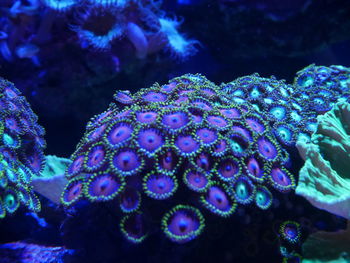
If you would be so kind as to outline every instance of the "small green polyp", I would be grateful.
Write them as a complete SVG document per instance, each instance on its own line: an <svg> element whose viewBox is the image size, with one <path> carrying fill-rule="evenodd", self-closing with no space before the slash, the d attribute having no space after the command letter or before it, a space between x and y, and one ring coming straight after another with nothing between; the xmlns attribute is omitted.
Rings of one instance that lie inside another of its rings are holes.
<svg viewBox="0 0 350 263"><path fill-rule="evenodd" d="M3 134L3 139L4 145L6 145L11 148L15 148L19 147L20 144L18 140L15 139L10 135L6 133Z"/></svg>
<svg viewBox="0 0 350 263"><path fill-rule="evenodd" d="M231 147L231 149L232 149L236 152L242 153L244 151L240 144L232 140L230 143Z"/></svg>
<svg viewBox="0 0 350 263"><path fill-rule="evenodd" d="M4 133L3 137L5 144L9 145L13 145L14 143L14 139L9 135L5 133Z"/></svg>
<svg viewBox="0 0 350 263"><path fill-rule="evenodd" d="M13 193L9 193L5 196L4 201L4 203L7 211L10 213L12 213L16 211L19 205L18 200L17 202L15 195Z"/></svg>

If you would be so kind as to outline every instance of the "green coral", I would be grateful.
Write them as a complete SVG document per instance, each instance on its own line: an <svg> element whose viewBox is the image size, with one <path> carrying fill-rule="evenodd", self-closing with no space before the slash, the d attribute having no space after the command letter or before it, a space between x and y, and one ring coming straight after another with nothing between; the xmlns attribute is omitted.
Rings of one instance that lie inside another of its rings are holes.
<svg viewBox="0 0 350 263"><path fill-rule="evenodd" d="M64 188L68 182L64 175L67 166L71 164L71 162L69 159L57 157L52 155L45 156L46 164L42 173L38 175L33 176L31 185L33 186L34 191L44 196L56 204L60 204L60 198Z"/></svg>
<svg viewBox="0 0 350 263"><path fill-rule="evenodd" d="M296 193L303 196L307 199L315 206L346 218L350 219L350 176L348 172L350 169L350 104L345 102L341 102L336 104L332 110L323 115L318 117L318 123L317 130L312 136L310 141L300 139L297 143L297 146L301 155L305 160L305 164L300 171L300 176L298 185L296 189Z"/></svg>

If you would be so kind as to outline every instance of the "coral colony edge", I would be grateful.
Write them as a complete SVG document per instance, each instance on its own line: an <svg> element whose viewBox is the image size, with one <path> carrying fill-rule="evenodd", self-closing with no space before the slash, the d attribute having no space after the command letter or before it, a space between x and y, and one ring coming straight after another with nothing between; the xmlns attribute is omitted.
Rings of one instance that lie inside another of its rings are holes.
<svg viewBox="0 0 350 263"><path fill-rule="evenodd" d="M91 118L83 136L69 160L58 160L44 155L45 141L45 130L37 123L38 118L31 110L29 104L13 84L1 78L0 83L0 129L1 133L0 152L0 217L7 220L17 211L29 210L35 213L40 212L40 200L44 200L43 195L50 199L42 202L42 206L58 204L66 214L61 231L63 236L69 234L79 235L78 229L71 227L77 224L83 225L97 219L86 217L86 211L102 208L98 213L99 220L109 213L117 216L110 223L108 232L119 232L124 238L121 246L134 244L140 246L159 233L159 238L166 240L175 246L186 246L202 238L202 233L214 226L206 222L222 218L227 222L234 219L240 207L249 207L262 214L273 208L275 196L293 195L298 182L299 171L307 154L298 154L297 143L309 144L314 133L319 131L318 116L330 111L338 102L347 103L350 89L350 69L340 66L327 67L311 65L297 73L293 84L289 84L274 77L264 78L257 74L241 77L231 82L216 85L199 74L187 74L177 77L162 85L156 83L135 93L117 90L107 110ZM277 243L283 262L302 262L300 252L302 227L300 223L293 220L286 220L280 224L276 232ZM333 150L324 143L319 147L325 152ZM303 177L316 175L303 169ZM337 206L328 209L324 208L337 215ZM78 223L73 220L79 217L79 213L85 214ZM338 120L346 125L347 117ZM45 166L57 167L44 170ZM77 249L63 242L68 248ZM337 162L330 157L331 164ZM337 168L339 173L345 169Z"/></svg>

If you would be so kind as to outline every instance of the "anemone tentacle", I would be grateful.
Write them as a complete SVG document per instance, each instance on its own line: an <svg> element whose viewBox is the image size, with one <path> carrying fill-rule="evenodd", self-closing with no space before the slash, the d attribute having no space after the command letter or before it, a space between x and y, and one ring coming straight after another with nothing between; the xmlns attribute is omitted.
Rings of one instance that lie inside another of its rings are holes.
<svg viewBox="0 0 350 263"><path fill-rule="evenodd" d="M71 25L71 30L76 32L80 40L83 47L90 46L98 50L103 50L110 49L112 41L117 38L122 36L124 29L123 24L123 20L119 18L122 16L119 9L113 6L109 7L99 6L100 7L92 6L88 6L84 13L81 13L76 25ZM119 13L119 16L115 15Z"/></svg>

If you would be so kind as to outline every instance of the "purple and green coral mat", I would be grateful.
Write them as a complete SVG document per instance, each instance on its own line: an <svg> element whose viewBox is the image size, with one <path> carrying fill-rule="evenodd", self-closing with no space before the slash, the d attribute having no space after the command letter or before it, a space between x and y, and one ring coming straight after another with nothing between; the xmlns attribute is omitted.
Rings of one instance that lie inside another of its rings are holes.
<svg viewBox="0 0 350 263"><path fill-rule="evenodd" d="M252 74L218 86L199 74L188 74L171 79L166 85L156 83L135 93L117 90L105 111L91 118L70 159L45 156L45 130L23 95L11 82L0 79L0 132L0 232L0 262L243 262L301 262L303 253L301 248L308 235L318 230L337 230L345 227L345 220L312 207L305 199L294 194L303 161L296 148L296 141L309 141L317 130L317 117L329 111L340 101L349 101L350 69L340 66L327 67L311 65L297 73L293 83L289 84L274 77L267 78Z"/></svg>

